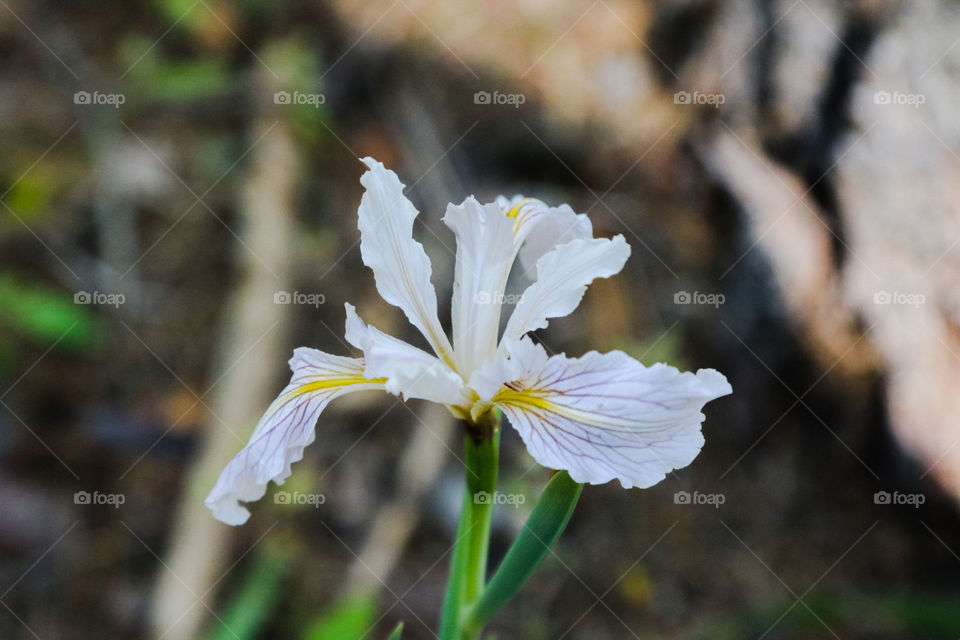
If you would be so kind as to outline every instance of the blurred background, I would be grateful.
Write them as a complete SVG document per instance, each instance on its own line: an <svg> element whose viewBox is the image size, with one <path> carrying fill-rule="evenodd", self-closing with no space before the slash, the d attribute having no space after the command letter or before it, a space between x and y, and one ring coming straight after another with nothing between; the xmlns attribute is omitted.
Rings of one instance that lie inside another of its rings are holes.
<svg viewBox="0 0 960 640"><path fill-rule="evenodd" d="M589 213L598 235L624 234L634 251L622 275L592 285L579 311L537 336L553 352L622 349L646 362L717 368L729 377L735 393L707 406L706 445L698 460L647 491L588 486L567 532L543 568L490 627L497 638L943 639L960 637L960 392L960 117L960 5L950 0L647 0L442 2L426 0L291 2L204 0L99 1L0 0L0 473L0 638L331 639L383 638L402 619L409 639L434 638L461 490L460 433L445 410L378 394L346 396L323 414L317 440L284 488L254 505L251 521L236 530L215 522L201 503L225 461L243 445L259 415L287 379L286 359L299 344L343 354L343 302L354 302L366 320L395 335L417 339L401 314L380 300L360 256L356 223L362 156L373 155L399 174L421 214L414 232L430 255L446 322L455 240L440 220L447 202L523 193ZM495 563L517 532L548 477L508 428L503 439L502 491L526 498L498 508L493 547Z"/></svg>

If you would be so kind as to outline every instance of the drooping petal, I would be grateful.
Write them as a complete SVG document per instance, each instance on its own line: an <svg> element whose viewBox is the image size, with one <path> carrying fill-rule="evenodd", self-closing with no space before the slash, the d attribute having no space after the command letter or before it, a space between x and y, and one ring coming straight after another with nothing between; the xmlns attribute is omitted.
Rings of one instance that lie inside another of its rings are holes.
<svg viewBox="0 0 960 640"><path fill-rule="evenodd" d="M481 362L495 352L499 333L499 322L506 284L516 253L514 238L514 222L495 204L482 205L470 196L460 205L449 205L443 220L455 233L457 244L455 275L451 313L453 328L453 339L457 364L461 372L470 372Z"/></svg>
<svg viewBox="0 0 960 640"><path fill-rule="evenodd" d="M290 362L293 375L290 382L268 409L257 425L247 445L227 464L205 502L218 520L231 525L244 524L251 513L239 503L255 501L263 496L270 480L280 484L290 475L292 464L302 458L304 448L315 440L315 425L320 414L329 402L339 396L350 392L373 389L384 389L384 380L372 380L364 377L364 364L362 359L331 355L314 349L302 347L295 350Z"/></svg>
<svg viewBox="0 0 960 640"><path fill-rule="evenodd" d="M361 233L361 254L364 263L373 270L378 291L386 301L400 308L411 322L421 331L440 358L452 365L452 348L438 320L436 292L431 282L431 263L422 245L413 238L413 223L419 212L403 194L404 186L393 171L388 170L380 163L368 157L362 160L371 169L362 175L360 181L366 190L360 203L358 227Z"/></svg>
<svg viewBox="0 0 960 640"><path fill-rule="evenodd" d="M576 309L582 299L588 284L595 279L608 277L619 272L630 254L630 248L621 234L611 239L601 238L578 239L555 248L539 259L537 263L537 280L524 291L508 322L501 342L517 340L527 332L546 327L550 318L564 317Z"/></svg>
<svg viewBox="0 0 960 640"><path fill-rule="evenodd" d="M542 347L525 338L507 345L509 365L489 363L477 376L488 375L488 384L498 375L519 376L505 382L489 399L505 413L520 434L532 456L545 467L567 470L575 481L598 484L618 479L624 487L648 487L662 480L669 471L686 466L696 457L704 441L700 429L704 416L701 411L706 402L731 393L731 388L723 374L711 369L683 373L662 363L647 367L624 353L617 351L606 353L590 352L580 358L568 358L562 355L548 357Z"/></svg>
<svg viewBox="0 0 960 640"><path fill-rule="evenodd" d="M463 381L457 373L437 357L364 323L353 306L347 303L346 340L363 351L365 364L364 373L365 378L385 379L385 389L395 395L402 394L405 399L417 398L450 405L458 405L466 401Z"/></svg>

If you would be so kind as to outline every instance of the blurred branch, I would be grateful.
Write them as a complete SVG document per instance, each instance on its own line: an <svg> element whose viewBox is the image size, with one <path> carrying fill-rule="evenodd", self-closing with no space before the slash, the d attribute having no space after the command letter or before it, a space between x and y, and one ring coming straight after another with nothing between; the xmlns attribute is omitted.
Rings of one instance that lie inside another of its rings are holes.
<svg viewBox="0 0 960 640"><path fill-rule="evenodd" d="M417 417L413 437L405 451L398 467L394 483L395 492L390 502L380 509L360 553L348 572L344 589L349 594L374 592L383 586L383 582L390 574L415 527L423 510L419 505L427 491L434 485L449 457L449 445L454 425L453 417L444 406L424 402L422 416Z"/></svg>
<svg viewBox="0 0 960 640"><path fill-rule="evenodd" d="M856 340L860 333L855 317L844 301L840 276L835 269L830 232L819 208L799 178L764 155L758 146L731 131L720 131L700 152L706 164L739 201L746 214L753 232L754 242L761 247L767 256L785 302L819 360L826 366L835 365L848 372L861 371L877 364L868 343Z"/></svg>
<svg viewBox="0 0 960 640"><path fill-rule="evenodd" d="M223 466L242 445L269 399L267 395L281 361L286 306L273 304L273 294L286 283L293 238L292 198L302 164L286 121L272 121L266 105L250 127L249 141L261 140L250 153L250 165L241 198L239 241L250 250L239 251L241 277L223 316L217 371L223 374L211 376L218 381L210 406L216 417L210 420L202 450L186 480L169 552L159 580L151 614L154 637L169 640L193 640L209 614L197 601L205 599L222 577L229 548L230 528L214 520L202 502ZM258 73L255 84L256 95L271 97L278 87L271 75L265 72Z"/></svg>

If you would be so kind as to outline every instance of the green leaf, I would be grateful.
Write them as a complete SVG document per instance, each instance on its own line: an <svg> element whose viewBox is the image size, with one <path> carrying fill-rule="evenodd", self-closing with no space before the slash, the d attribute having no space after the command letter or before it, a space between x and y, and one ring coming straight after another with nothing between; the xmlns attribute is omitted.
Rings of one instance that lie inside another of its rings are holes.
<svg viewBox="0 0 960 640"><path fill-rule="evenodd" d="M344 599L308 626L308 631L303 635L303 640L359 640L367 634L375 622L375 598L371 595L359 595Z"/></svg>
<svg viewBox="0 0 960 640"><path fill-rule="evenodd" d="M39 221L50 214L50 203L53 197L62 190L62 171L52 161L39 163L29 172L9 187L9 192L5 198L7 204L25 224ZM29 233L28 229L14 221L10 228L19 233Z"/></svg>
<svg viewBox="0 0 960 640"><path fill-rule="evenodd" d="M211 640L248 640L256 637L263 626L268 620L275 607L281 592L280 586L290 564L289 559L275 552L264 551L256 555L253 564L244 577L238 593L234 596L221 616L222 624L215 623L217 628L208 636Z"/></svg>
<svg viewBox="0 0 960 640"><path fill-rule="evenodd" d="M401 621L394 629L388 639L389 640L400 640L402 635L403 627L404 626Z"/></svg>
<svg viewBox="0 0 960 640"><path fill-rule="evenodd" d="M541 563L568 523L582 490L582 484L574 482L565 470L555 474L546 487L523 529L516 539L477 602L468 610L463 627L465 636L474 637L489 619L512 598Z"/></svg>
<svg viewBox="0 0 960 640"><path fill-rule="evenodd" d="M173 22L170 29L198 31L203 27L204 22L215 19L215 14L212 14L213 10L202 3L198 3L193 0L156 0L155 4L165 15L166 19Z"/></svg>
<svg viewBox="0 0 960 640"><path fill-rule="evenodd" d="M145 59L134 67L127 82L135 89L129 93L139 103L161 102L182 103L226 94L234 85L230 69L224 60L216 58L199 58L184 62L163 60L150 57Z"/></svg>
<svg viewBox="0 0 960 640"><path fill-rule="evenodd" d="M37 284L23 284L9 276L0 276L0 326L6 325L39 344L47 346L59 340L61 346L80 348L91 346L96 328L96 320L87 307L74 304L73 293Z"/></svg>

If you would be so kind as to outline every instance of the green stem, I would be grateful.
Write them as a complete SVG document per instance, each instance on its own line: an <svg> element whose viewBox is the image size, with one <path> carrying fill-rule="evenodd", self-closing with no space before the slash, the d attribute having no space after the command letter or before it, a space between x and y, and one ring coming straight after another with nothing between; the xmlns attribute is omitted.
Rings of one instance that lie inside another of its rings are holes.
<svg viewBox="0 0 960 640"><path fill-rule="evenodd" d="M582 484L574 482L566 471L554 475L545 489L527 522L487 585L479 599L468 609L463 612L463 639L476 638L482 628L496 612L512 598L543 560L564 529L574 510L582 489Z"/></svg>
<svg viewBox="0 0 960 640"><path fill-rule="evenodd" d="M463 640L461 621L464 608L476 601L484 587L498 465L499 433L499 415L491 412L482 417L479 421L470 424L465 447L466 481L460 518L451 564L451 571L444 601L439 634L439 640Z"/></svg>
<svg viewBox="0 0 960 640"><path fill-rule="evenodd" d="M487 426L489 430L484 434L480 434L480 441L468 436L466 445L467 477L467 492L470 499L472 529L470 534L467 567L467 578L464 585L463 602L465 606L473 603L480 595L485 585L490 533L491 529L498 470L499 428L499 421L495 416Z"/></svg>
<svg viewBox="0 0 960 640"><path fill-rule="evenodd" d="M469 494L465 491L451 562L450 574L444 599L438 636L439 640L459 640L460 634L460 614L466 574L467 556L467 546L465 542L469 540L470 525L470 510L468 500Z"/></svg>

